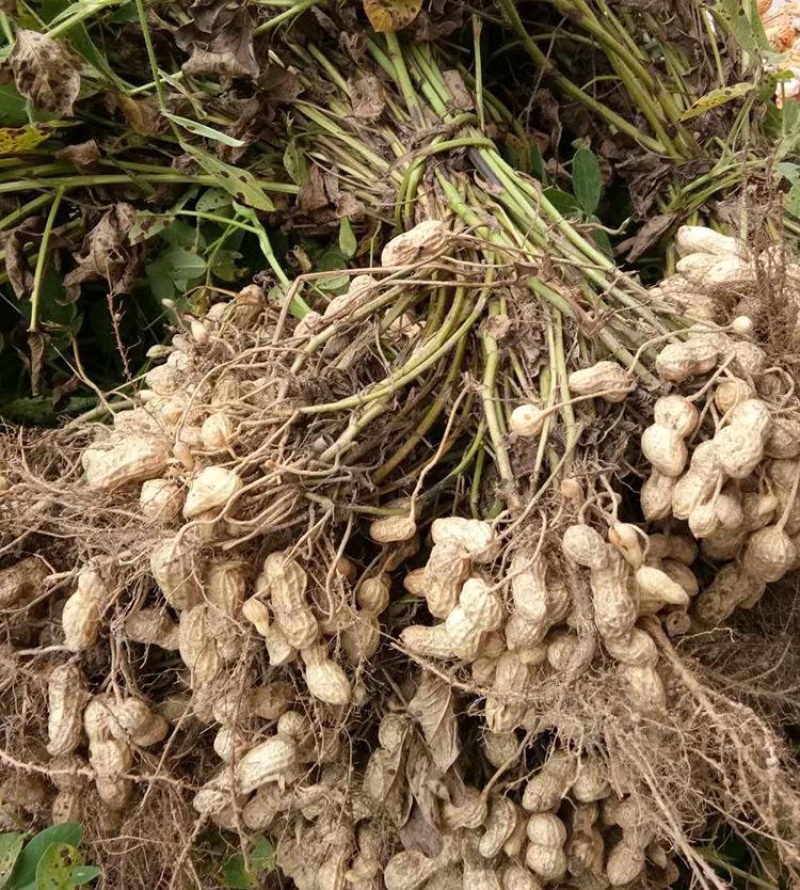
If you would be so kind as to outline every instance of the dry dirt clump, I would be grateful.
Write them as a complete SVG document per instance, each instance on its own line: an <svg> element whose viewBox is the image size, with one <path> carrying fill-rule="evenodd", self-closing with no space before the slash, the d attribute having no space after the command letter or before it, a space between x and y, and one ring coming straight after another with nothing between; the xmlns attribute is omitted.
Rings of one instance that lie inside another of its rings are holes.
<svg viewBox="0 0 800 890"><path fill-rule="evenodd" d="M264 832L277 843L277 869L300 890L452 888L655 888L676 885L682 860L702 887L726 886L695 848L712 814L770 840L792 880L799 878L800 778L780 729L798 713L784 666L798 661L788 618L779 633L768 619L795 596L788 578L800 563L800 406L789 373L771 364L747 323L718 317L645 339L635 359L646 379L607 353L569 355L560 402L510 398L500 437L511 455L551 448L548 461L528 461L511 491L499 474L487 473L465 491L456 468L484 426L480 382L467 371L484 363L487 286L467 238L430 219L386 245L382 267L354 276L348 292L296 321L253 285L199 319L184 319L130 407L115 412L109 425L83 423L3 445L0 591L3 820L83 819L110 888L207 886L192 851L206 825L241 833ZM741 659L777 678L770 695L729 666L741 641ZM499 257L493 287L517 313L521 298ZM703 242L704 255L741 262L738 243ZM737 627L743 609L762 617Z"/></svg>

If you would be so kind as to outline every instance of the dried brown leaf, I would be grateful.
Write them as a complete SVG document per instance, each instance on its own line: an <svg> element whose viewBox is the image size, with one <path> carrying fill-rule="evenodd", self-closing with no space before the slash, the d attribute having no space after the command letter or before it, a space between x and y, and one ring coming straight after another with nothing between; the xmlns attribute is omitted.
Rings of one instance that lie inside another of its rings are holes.
<svg viewBox="0 0 800 890"><path fill-rule="evenodd" d="M474 101L471 93L466 86L460 74L457 70L448 70L443 72L443 76L446 84L453 98L453 105L455 109L466 111L474 110Z"/></svg>
<svg viewBox="0 0 800 890"><path fill-rule="evenodd" d="M429 748L433 762L442 772L446 772L457 758L460 750L457 723L454 711L452 691L445 682L431 674L424 674L416 692L408 707L409 712L419 723Z"/></svg>
<svg viewBox="0 0 800 890"><path fill-rule="evenodd" d="M256 77L260 69L255 57L253 42L256 18L250 6L229 0L197 0L190 9L193 19L178 29L175 35L176 44L183 49L191 51L191 57L183 66L183 71L188 74L219 74L229 77Z"/></svg>
<svg viewBox="0 0 800 890"><path fill-rule="evenodd" d="M72 116L73 105L79 94L81 65L77 59L53 39L36 31L18 30L15 44L8 61L13 73L17 90L37 108L61 116Z"/></svg>
<svg viewBox="0 0 800 890"><path fill-rule="evenodd" d="M370 120L375 120L380 117L385 107L385 96L383 87L380 81L374 74L366 73L360 73L348 81L348 89L354 116L359 119Z"/></svg>
<svg viewBox="0 0 800 890"><path fill-rule="evenodd" d="M85 142L68 146L56 152L56 157L70 161L75 166L80 169L89 168L102 156L96 140L92 139Z"/></svg>

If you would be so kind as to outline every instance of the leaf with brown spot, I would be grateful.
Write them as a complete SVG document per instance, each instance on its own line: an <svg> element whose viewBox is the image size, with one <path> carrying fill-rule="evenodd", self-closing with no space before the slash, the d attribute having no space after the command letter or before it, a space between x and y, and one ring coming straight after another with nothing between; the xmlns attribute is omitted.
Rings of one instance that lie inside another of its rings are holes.
<svg viewBox="0 0 800 890"><path fill-rule="evenodd" d="M435 764L442 772L446 772L457 758L460 750L457 723L453 707L453 701L451 689L445 682L431 674L424 674L413 698L409 703L408 711L419 723Z"/></svg>
<svg viewBox="0 0 800 890"><path fill-rule="evenodd" d="M380 81L374 74L366 73L360 73L348 81L348 89L353 113L356 118L367 120L375 120L380 117L385 107L385 98L384 89Z"/></svg>
<svg viewBox="0 0 800 890"><path fill-rule="evenodd" d="M422 0L363 0L364 10L374 30L378 32L394 32L406 27L412 23L419 13L422 7Z"/></svg>
<svg viewBox="0 0 800 890"><path fill-rule="evenodd" d="M72 116L74 103L79 94L81 64L76 58L49 36L33 31L19 29L14 47L8 59L18 92L39 109L60 116Z"/></svg>
<svg viewBox="0 0 800 890"><path fill-rule="evenodd" d="M100 159L101 155L99 147L97 143L93 138L88 141L68 146L56 152L56 157L70 161L77 169L87 169L94 165L94 163Z"/></svg>
<svg viewBox="0 0 800 890"><path fill-rule="evenodd" d="M463 111L470 111L474 109L474 101L473 96L466 86L460 74L457 70L451 69L443 72L443 78L452 96L452 104L455 109Z"/></svg>
<svg viewBox="0 0 800 890"><path fill-rule="evenodd" d="M138 272L142 252L130 243L128 234L136 217L136 210L131 204L119 203L103 215L98 223L85 237L79 254L75 256L78 266L65 276L64 283L68 300L74 301L79 297L81 283L90 280L105 280L112 295L127 292Z"/></svg>
<svg viewBox="0 0 800 890"><path fill-rule="evenodd" d="M259 65L255 58L253 42L256 19L253 10L248 5L230 0L197 0L190 9L194 19L179 28L174 36L178 46L191 52L191 57L182 67L186 74L219 74L229 77L255 78L259 72Z"/></svg>
<svg viewBox="0 0 800 890"><path fill-rule="evenodd" d="M28 254L25 247L33 240L37 240L42 223L39 218L33 217L28 219L5 235L2 239L2 243L5 254L5 270L17 298L22 299L29 291L33 283L33 271L28 261Z"/></svg>

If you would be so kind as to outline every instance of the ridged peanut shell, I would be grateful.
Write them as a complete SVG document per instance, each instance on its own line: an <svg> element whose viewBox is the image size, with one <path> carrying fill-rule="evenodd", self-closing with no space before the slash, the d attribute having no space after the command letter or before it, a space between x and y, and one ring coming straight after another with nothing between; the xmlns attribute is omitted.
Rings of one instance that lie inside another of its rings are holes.
<svg viewBox="0 0 800 890"><path fill-rule="evenodd" d="M610 548L597 531L587 525L577 524L568 527L563 535L561 543L562 550L565 556L580 565L592 569L602 569L608 566Z"/></svg>
<svg viewBox="0 0 800 890"><path fill-rule="evenodd" d="M236 791L241 794L249 794L267 783L283 781L290 777L294 768L298 763L296 744L292 738L278 734L251 749L240 757L234 768L234 778Z"/></svg>
<svg viewBox="0 0 800 890"><path fill-rule="evenodd" d="M699 412L695 405L685 397L678 394L671 394L657 399L654 405L654 420L656 424L671 428L682 438L690 436L695 430L699 421Z"/></svg>
<svg viewBox="0 0 800 890"><path fill-rule="evenodd" d="M332 705L346 705L351 701L352 695L351 686L346 674L338 664L328 658L325 646L315 646L301 651L301 656L305 664L305 672L306 684L310 693L319 700Z"/></svg>
<svg viewBox="0 0 800 890"><path fill-rule="evenodd" d="M666 476L677 477L682 473L688 460L688 450L683 438L677 431L671 427L660 424L653 424L645 429L641 438L642 453L656 471Z"/></svg>
<svg viewBox="0 0 800 890"><path fill-rule="evenodd" d="M534 404L523 404L513 410L509 418L509 430L522 438L534 438L540 435L543 429L548 413L539 406Z"/></svg>
<svg viewBox="0 0 800 890"><path fill-rule="evenodd" d="M419 223L409 230L395 237L385 244L381 254L381 266L386 267L392 267L413 265L437 254L443 250L451 237L450 229L443 221L430 219Z"/></svg>
<svg viewBox="0 0 800 890"><path fill-rule="evenodd" d="M576 759L564 751L552 751L538 773L528 781L521 801L523 808L529 812L540 814L557 808L571 786L576 774L577 766ZM532 837L528 828L528 837Z"/></svg>
<svg viewBox="0 0 800 890"><path fill-rule="evenodd" d="M83 733L83 711L88 697L86 681L80 666L73 662L69 662L54 669L48 680L48 740L47 751L52 756L59 756L73 753L80 744Z"/></svg>
<svg viewBox="0 0 800 890"><path fill-rule="evenodd" d="M644 517L648 521L657 521L665 519L671 515L673 494L676 483L675 479L653 471L643 484L640 494L640 503Z"/></svg>
<svg viewBox="0 0 800 890"><path fill-rule="evenodd" d="M635 380L621 365L613 361L601 361L588 368L578 370L571 373L568 378L568 388L573 394L581 396L598 396L609 402L616 403L623 401L629 393L636 388Z"/></svg>
<svg viewBox="0 0 800 890"><path fill-rule="evenodd" d="M717 407L724 413L731 411L738 405L751 398L756 394L752 386L748 381L738 378L734 378L727 380L723 380L717 387L714 394L714 401Z"/></svg>
<svg viewBox="0 0 800 890"><path fill-rule="evenodd" d="M190 483L183 508L183 516L187 519L196 518L209 511L215 510L228 504L243 487L243 481L235 472L224 467L216 466L205 467Z"/></svg>
<svg viewBox="0 0 800 890"><path fill-rule="evenodd" d="M150 522L166 524L175 520L180 514L183 503L183 489L177 482L165 479L152 479L144 482L141 489L139 502L142 515Z"/></svg>
<svg viewBox="0 0 800 890"><path fill-rule="evenodd" d="M491 561L496 556L496 537L491 525L484 521L459 517L447 517L434 520L431 527L431 535L435 545L447 542L460 544L472 560L479 562Z"/></svg>
<svg viewBox="0 0 800 890"><path fill-rule="evenodd" d="M204 567L198 554L193 547L184 540L177 538L170 538L155 546L150 556L150 569L166 600L177 609L189 609L202 601L201 587L204 571Z"/></svg>
<svg viewBox="0 0 800 890"><path fill-rule="evenodd" d="M623 692L628 702L634 710L643 715L652 714L660 714L666 712L666 693L662 680L654 667L619 664L619 676L622 682Z"/></svg>
<svg viewBox="0 0 800 890"><path fill-rule="evenodd" d="M81 652L91 648L96 644L99 637L101 624L101 603L94 598L79 591L70 596L66 601L63 608L61 619L64 636L64 645L70 652Z"/></svg>
<svg viewBox="0 0 800 890"><path fill-rule="evenodd" d="M791 459L800 455L800 420L791 417L773 417L765 444L765 454L768 458L779 459Z"/></svg>
<svg viewBox="0 0 800 890"><path fill-rule="evenodd" d="M644 630L634 627L628 636L605 640L605 648L613 658L623 664L640 667L655 666L658 659L658 653L655 643L650 635Z"/></svg>
<svg viewBox="0 0 800 890"><path fill-rule="evenodd" d="M109 491L113 491L126 485L141 482L161 476L167 468L170 457L169 443L163 438L154 435L147 438L141 437L127 437L122 441L107 447L97 445L91 446L83 452L82 459L86 482L89 488Z"/></svg>
<svg viewBox="0 0 800 890"><path fill-rule="evenodd" d="M655 365L658 376L663 380L673 382L682 382L690 377L704 374L709 372L715 368L719 359L719 350L710 342L695 342L690 340L685 342L671 343L664 347L657 356Z"/></svg>
<svg viewBox="0 0 800 890"><path fill-rule="evenodd" d="M434 545L425 568L425 597L430 613L436 618L446 618L458 603L463 584L469 577L472 563L467 551L459 541L449 540Z"/></svg>
<svg viewBox="0 0 800 890"><path fill-rule="evenodd" d="M750 535L745 548L742 564L745 571L753 578L768 583L777 581L789 571L797 559L797 551L791 539L780 526L772 525L763 528Z"/></svg>

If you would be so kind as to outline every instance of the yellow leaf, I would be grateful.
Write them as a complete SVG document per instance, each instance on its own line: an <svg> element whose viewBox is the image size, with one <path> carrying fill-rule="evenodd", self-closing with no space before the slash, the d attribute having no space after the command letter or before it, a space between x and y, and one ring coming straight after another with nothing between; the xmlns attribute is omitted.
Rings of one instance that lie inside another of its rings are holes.
<svg viewBox="0 0 800 890"><path fill-rule="evenodd" d="M365 12L374 30L378 32L392 32L400 30L410 24L418 15L422 6L422 0L363 0Z"/></svg>
<svg viewBox="0 0 800 890"><path fill-rule="evenodd" d="M24 153L34 148L48 138L50 134L32 125L27 125L21 128L0 128L0 155L11 155Z"/></svg>

